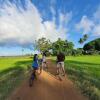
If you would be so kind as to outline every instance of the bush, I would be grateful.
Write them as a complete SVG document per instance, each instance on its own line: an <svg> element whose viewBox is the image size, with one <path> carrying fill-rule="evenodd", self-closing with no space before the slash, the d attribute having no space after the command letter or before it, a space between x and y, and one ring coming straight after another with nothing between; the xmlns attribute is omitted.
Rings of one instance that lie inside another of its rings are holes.
<svg viewBox="0 0 100 100"><path fill-rule="evenodd" d="M86 51L92 51L90 50L95 51L100 51L100 38L96 39L92 41L91 41L84 45L83 49Z"/></svg>
<svg viewBox="0 0 100 100"><path fill-rule="evenodd" d="M77 48L79 49L74 49L72 50L72 54L70 55L75 56L83 55L83 49L81 48Z"/></svg>

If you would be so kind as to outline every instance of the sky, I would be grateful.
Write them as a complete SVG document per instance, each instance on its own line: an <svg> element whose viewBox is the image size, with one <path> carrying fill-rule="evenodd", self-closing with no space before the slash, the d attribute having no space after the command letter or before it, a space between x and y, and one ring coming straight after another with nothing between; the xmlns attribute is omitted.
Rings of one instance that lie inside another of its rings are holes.
<svg viewBox="0 0 100 100"><path fill-rule="evenodd" d="M24 50L24 54L30 53L34 53L34 46L33 44L35 40L37 40L42 37L45 37L53 42L57 40L58 38L62 38L64 40L66 39L73 42L76 48L82 47L85 44L80 45L78 42L81 37L85 34L88 34L89 38L88 39L85 43L97 38L100 37L100 0L0 0L0 56L11 55L21 55L22 53L23 48Z"/></svg>

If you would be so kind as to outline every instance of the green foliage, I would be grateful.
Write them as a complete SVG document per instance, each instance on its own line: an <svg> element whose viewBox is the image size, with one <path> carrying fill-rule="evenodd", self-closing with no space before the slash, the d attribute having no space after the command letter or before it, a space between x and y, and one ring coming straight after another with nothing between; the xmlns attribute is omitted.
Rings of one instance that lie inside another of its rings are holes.
<svg viewBox="0 0 100 100"><path fill-rule="evenodd" d="M42 38L38 39L38 41L35 41L35 49L39 50L40 52L44 52L49 50L51 48L51 44L50 40L48 40L45 38Z"/></svg>
<svg viewBox="0 0 100 100"><path fill-rule="evenodd" d="M42 52L46 52L48 56L49 54L50 56L51 52L48 51L51 50L52 50L52 53L54 55L58 55L56 54L60 51L64 53L66 54L64 55L71 55L72 53L72 52L74 45L73 43L66 40L61 40L63 39L58 38L58 40L52 43L51 44L50 40L47 40L46 38L42 38L35 42L36 46L35 44L35 49L36 49Z"/></svg>
<svg viewBox="0 0 100 100"><path fill-rule="evenodd" d="M88 35L86 34L83 35L83 39L85 42L88 38Z"/></svg>
<svg viewBox="0 0 100 100"><path fill-rule="evenodd" d="M92 41L91 41L84 45L83 49L88 53L86 54L94 54L99 51L100 53L100 38L96 39Z"/></svg>
<svg viewBox="0 0 100 100"><path fill-rule="evenodd" d="M18 66L18 64L20 64L21 67L25 68L25 65L29 64L30 63L31 63L32 58L26 57L22 56L24 57L0 57L0 72L8 68L9 69L10 68L14 68L12 67ZM27 62L26 63L26 61L27 61ZM19 63L18 63L18 62L19 62Z"/></svg>
<svg viewBox="0 0 100 100"><path fill-rule="evenodd" d="M91 55L95 54L96 55L100 54L100 38L99 38L88 43L84 45L83 49L81 48L74 49L74 45L73 42L70 42L66 40L62 40L61 38L58 38L58 40L52 43L51 44L50 40L48 40L45 38L39 38L41 39L37 39L39 40L35 42L35 49L39 50L41 52L47 52L47 55L52 55L50 54L54 55L58 55L57 54L59 51L64 53L64 54L68 56L73 55L73 56L87 54ZM81 44L87 40L88 39L88 35L86 34L82 36L84 37L82 38L80 38L79 43ZM51 50L52 50L52 52L48 52Z"/></svg>
<svg viewBox="0 0 100 100"><path fill-rule="evenodd" d="M96 40L95 43L95 50L96 50L100 51L100 38Z"/></svg>
<svg viewBox="0 0 100 100"><path fill-rule="evenodd" d="M71 55L72 53L72 52L74 45L73 43L66 40L61 40L60 38L52 44L52 50L54 55L57 55L57 51L58 53L59 51L65 53L65 55Z"/></svg>
<svg viewBox="0 0 100 100"><path fill-rule="evenodd" d="M73 49L72 52L73 57L74 56L83 55L83 49L81 48L76 48L78 49Z"/></svg>
<svg viewBox="0 0 100 100"><path fill-rule="evenodd" d="M3 57L1 58L0 59L0 100L7 100L7 98L17 86L19 86L21 82L25 79L26 81L27 77L27 73L26 75L27 69L27 65L31 64L32 62L32 58L28 57Z"/></svg>
<svg viewBox="0 0 100 100"><path fill-rule="evenodd" d="M80 39L78 42L81 44L85 41L81 38Z"/></svg>
<svg viewBox="0 0 100 100"><path fill-rule="evenodd" d="M71 57L66 57L65 65L66 71L66 72L71 80L79 87L84 95L86 95L89 99L90 100L100 100L100 56L77 56L79 57L75 56L76 57L69 56Z"/></svg>
<svg viewBox="0 0 100 100"><path fill-rule="evenodd" d="M79 87L82 93L90 99L88 100L100 100L100 58L99 54L98 56L90 56L86 55L88 56L67 56L65 62L65 67L67 76L74 82L72 83L75 83L77 87ZM50 57L51 59L56 60L56 57Z"/></svg>
<svg viewBox="0 0 100 100"><path fill-rule="evenodd" d="M81 44L82 44L88 39L88 35L86 34L84 34L82 38L79 39L81 40L77 41Z"/></svg>

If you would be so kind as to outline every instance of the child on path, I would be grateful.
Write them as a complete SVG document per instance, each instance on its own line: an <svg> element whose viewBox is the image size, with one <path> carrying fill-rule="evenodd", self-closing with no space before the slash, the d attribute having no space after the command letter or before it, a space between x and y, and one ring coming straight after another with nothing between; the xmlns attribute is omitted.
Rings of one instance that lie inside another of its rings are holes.
<svg viewBox="0 0 100 100"><path fill-rule="evenodd" d="M42 70L43 68L47 70L47 64L46 57L46 53L43 53L42 58Z"/></svg>
<svg viewBox="0 0 100 100"><path fill-rule="evenodd" d="M59 73L63 72L62 75L65 76L65 72L64 65L65 55L61 52L59 52L57 56L57 74L61 74Z"/></svg>
<svg viewBox="0 0 100 100"><path fill-rule="evenodd" d="M37 73L39 68L38 59L38 55L36 53L33 58L33 61L32 66L35 77L36 77L36 73Z"/></svg>

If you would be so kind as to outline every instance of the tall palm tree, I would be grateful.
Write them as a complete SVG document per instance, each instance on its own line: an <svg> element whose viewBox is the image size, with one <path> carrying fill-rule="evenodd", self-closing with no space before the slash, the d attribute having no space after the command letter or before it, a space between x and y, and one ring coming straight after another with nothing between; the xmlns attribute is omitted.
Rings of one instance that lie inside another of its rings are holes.
<svg viewBox="0 0 100 100"><path fill-rule="evenodd" d="M88 35L86 34L84 34L83 39L85 42L88 38Z"/></svg>
<svg viewBox="0 0 100 100"><path fill-rule="evenodd" d="M80 40L78 42L81 44L83 44L84 41L81 37Z"/></svg>
<svg viewBox="0 0 100 100"><path fill-rule="evenodd" d="M81 40L77 41L81 44L82 44L88 39L88 35L86 34L84 34L82 38L79 39Z"/></svg>

